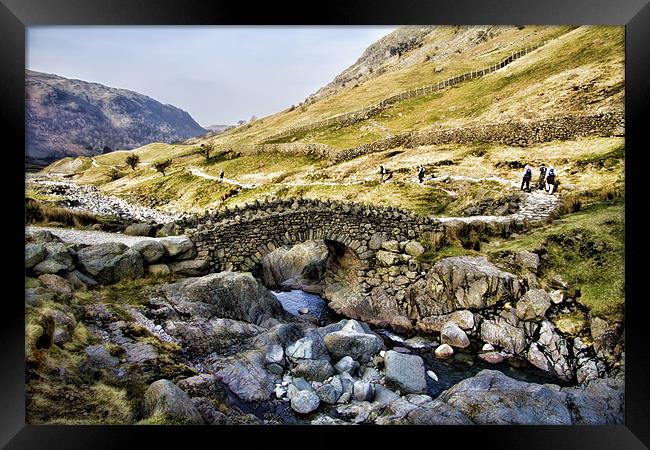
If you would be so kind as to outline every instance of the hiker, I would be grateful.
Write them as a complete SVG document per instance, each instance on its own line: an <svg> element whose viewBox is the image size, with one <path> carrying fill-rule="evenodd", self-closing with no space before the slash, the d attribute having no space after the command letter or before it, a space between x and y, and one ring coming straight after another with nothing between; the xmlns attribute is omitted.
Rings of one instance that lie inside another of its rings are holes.
<svg viewBox="0 0 650 450"><path fill-rule="evenodd" d="M385 169L382 164L381 166L380 164L380 171L381 179L382 183L384 180L384 176L386 173Z"/></svg>
<svg viewBox="0 0 650 450"><path fill-rule="evenodd" d="M550 167L546 178L546 190L549 194L553 194L556 190L556 175L554 167Z"/></svg>
<svg viewBox="0 0 650 450"><path fill-rule="evenodd" d="M532 170L530 166L526 165L524 170L522 182L521 186L521 190L524 190L524 185L525 187L525 191L530 192L530 181L532 178Z"/></svg>
<svg viewBox="0 0 650 450"><path fill-rule="evenodd" d="M222 169L220 173L220 180L223 180L224 176L224 170Z"/></svg>
<svg viewBox="0 0 650 450"><path fill-rule="evenodd" d="M383 182L387 181L392 178L392 171L388 170L390 169L385 168L384 171L385 176L386 174L386 178L381 180Z"/></svg>
<svg viewBox="0 0 650 450"><path fill-rule="evenodd" d="M419 169L418 170L418 179L420 184L423 183L424 178L425 174L425 169L423 165L420 165Z"/></svg>
<svg viewBox="0 0 650 450"><path fill-rule="evenodd" d="M545 186L544 184L546 176L547 169L544 164L543 162L540 168L540 172L538 182L537 184L538 190L543 190Z"/></svg>

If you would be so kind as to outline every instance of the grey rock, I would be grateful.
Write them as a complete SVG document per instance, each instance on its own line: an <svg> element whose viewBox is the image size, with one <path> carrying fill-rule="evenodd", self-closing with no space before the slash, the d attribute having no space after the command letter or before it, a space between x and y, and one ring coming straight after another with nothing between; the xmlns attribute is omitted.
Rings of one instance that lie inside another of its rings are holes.
<svg viewBox="0 0 650 450"><path fill-rule="evenodd" d="M265 359L267 363L272 364L270 363L282 364L284 357L284 351L281 345L275 344L270 344L267 349Z"/></svg>
<svg viewBox="0 0 650 450"><path fill-rule="evenodd" d="M323 402L329 404L336 404L336 403L342 392L339 382L339 388L334 384L329 384L325 384L317 389L316 388L316 393L319 399Z"/></svg>
<svg viewBox="0 0 650 450"><path fill-rule="evenodd" d="M316 393L312 391L299 391L291 397L291 408L295 411L302 414L306 414L316 410L320 404L320 400Z"/></svg>
<svg viewBox="0 0 650 450"><path fill-rule="evenodd" d="M169 236L158 240L164 246L166 255L171 258L179 260L191 259L196 256L196 249L192 241L185 236Z"/></svg>
<svg viewBox="0 0 650 450"><path fill-rule="evenodd" d="M497 318L494 320L485 320L481 323L480 334L481 339L486 342L501 347L509 353L518 354L524 350L525 346L525 335L522 329L515 327L510 324L503 318Z"/></svg>
<svg viewBox="0 0 650 450"><path fill-rule="evenodd" d="M304 359L330 359L322 337L317 334L311 334L313 335L303 337L292 344L286 349L286 354L292 361L297 362Z"/></svg>
<svg viewBox="0 0 650 450"><path fill-rule="evenodd" d="M163 379L151 384L145 393L143 401L143 410L146 417L160 416L167 417L192 424L204 424L203 420L199 411L189 398L186 393L169 380Z"/></svg>
<svg viewBox="0 0 650 450"><path fill-rule="evenodd" d="M470 345L469 339L466 333L459 327L455 323L451 322L447 322L441 329L441 342L448 344L453 347L460 348L464 348Z"/></svg>
<svg viewBox="0 0 650 450"><path fill-rule="evenodd" d="M200 318L223 317L245 321L263 327L269 327L277 325L279 321L291 319L275 296L256 280L250 273L221 272L200 277L184 279L176 283L165 285L161 287L170 302L180 311Z"/></svg>
<svg viewBox="0 0 650 450"><path fill-rule="evenodd" d="M547 385L540 385L518 381L510 378L498 371L490 370L483 370L475 376L462 381L440 395L440 400L455 408L468 417L476 424L507 424L566 425L572 423L571 414L565 402L565 397L557 386Z"/></svg>
<svg viewBox="0 0 650 450"><path fill-rule="evenodd" d="M244 401L265 401L270 399L275 387L275 382L278 378L274 375L268 372L265 367L265 356L264 352L253 350L249 350L241 353L235 356L218 359L214 365L214 373L216 378L227 385L232 392Z"/></svg>
<svg viewBox="0 0 650 450"><path fill-rule="evenodd" d="M81 372L92 376L103 369L112 369L118 366L120 362L118 358L111 355L103 345L92 345L85 348L86 357L80 366Z"/></svg>
<svg viewBox="0 0 650 450"><path fill-rule="evenodd" d="M373 384L363 381L356 381L353 386L353 398L358 401L371 401L374 396L374 389Z"/></svg>
<svg viewBox="0 0 650 450"><path fill-rule="evenodd" d="M349 356L345 356L335 364L334 368L337 374L348 373L354 375L359 367L359 363Z"/></svg>
<svg viewBox="0 0 650 450"><path fill-rule="evenodd" d="M276 330L276 334L279 340L284 346L288 346L292 344L296 341L304 336L303 332L297 325L293 323L287 324L282 324L278 326Z"/></svg>
<svg viewBox="0 0 650 450"><path fill-rule="evenodd" d="M172 272L167 264L152 264L147 267L147 271L149 275L156 276L164 276L168 275Z"/></svg>
<svg viewBox="0 0 650 450"><path fill-rule="evenodd" d="M325 335L324 342L328 350L334 359L340 359L346 356L350 356L355 360L361 363L369 362L370 358L384 348L383 342L380 337L375 334L367 333L363 327L356 320L349 320L342 330Z"/></svg>
<svg viewBox="0 0 650 450"><path fill-rule="evenodd" d="M396 400L400 399L400 396L391 390L380 384L376 384L375 386L374 401L383 404L388 404Z"/></svg>
<svg viewBox="0 0 650 450"><path fill-rule="evenodd" d="M135 223L128 226L124 229L124 234L131 236L149 236L152 230L152 226L146 223Z"/></svg>
<svg viewBox="0 0 650 450"><path fill-rule="evenodd" d="M132 279L142 277L144 274L143 262L139 253L120 243L108 242L87 247L82 249L77 252L80 267L86 272L90 274L98 283L103 285L112 284L125 279Z"/></svg>
<svg viewBox="0 0 650 450"><path fill-rule="evenodd" d="M543 318L551 303L551 297L542 289L532 289L527 291L521 299L517 302L516 309L517 317L522 320L534 320Z"/></svg>
<svg viewBox="0 0 650 450"><path fill-rule="evenodd" d="M200 260L188 260L173 262L169 263L168 265L171 272L177 275L192 277L202 276L208 274L210 270L210 265L209 261L205 260Z"/></svg>
<svg viewBox="0 0 650 450"><path fill-rule="evenodd" d="M43 243L33 243L31 244L25 244L25 268L31 268L45 259L47 252Z"/></svg>
<svg viewBox="0 0 650 450"><path fill-rule="evenodd" d="M406 244L405 248L405 252L409 255L416 257L424 253L425 249L424 248L419 242L415 241L410 241Z"/></svg>
<svg viewBox="0 0 650 450"><path fill-rule="evenodd" d="M270 372L278 376L282 376L284 372L284 368L279 364L275 363L270 363L267 368Z"/></svg>
<svg viewBox="0 0 650 450"><path fill-rule="evenodd" d="M138 242L131 246L131 248L139 252L142 257L144 261L150 264L154 263L158 261L163 257L165 253L165 249L163 245L157 240L150 239Z"/></svg>
<svg viewBox="0 0 650 450"><path fill-rule="evenodd" d="M305 378L306 380L315 381L323 381L334 374L334 369L327 360L302 359L297 363L293 370L293 374L296 376Z"/></svg>
<svg viewBox="0 0 650 450"><path fill-rule="evenodd" d="M419 356L402 354L391 350L387 351L384 359L385 365L385 380L388 387L392 386L404 393L423 393L427 390L424 365L423 360Z"/></svg>
<svg viewBox="0 0 650 450"><path fill-rule="evenodd" d="M539 265L539 257L537 254L527 251L520 251L515 254L515 262L521 267L535 273L538 271Z"/></svg>
<svg viewBox="0 0 650 450"><path fill-rule="evenodd" d="M175 223L173 222L169 222L165 224L157 231L157 235L163 237L172 236L176 236L177 234L177 227Z"/></svg>
<svg viewBox="0 0 650 450"><path fill-rule="evenodd" d="M45 259L33 266L34 272L38 274L55 274L64 271L69 271L74 270L75 267L73 258L68 249L63 243L57 242L48 242L44 244L46 252Z"/></svg>

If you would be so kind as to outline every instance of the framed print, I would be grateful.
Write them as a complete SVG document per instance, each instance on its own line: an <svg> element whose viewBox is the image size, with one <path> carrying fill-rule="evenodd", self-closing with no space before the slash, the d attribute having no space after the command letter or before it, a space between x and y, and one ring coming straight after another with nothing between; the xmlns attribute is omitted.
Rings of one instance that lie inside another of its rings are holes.
<svg viewBox="0 0 650 450"><path fill-rule="evenodd" d="M5 304L2 443L8 448L129 448L133 438L175 446L192 438L258 440L263 444L328 437L370 441L455 438L460 445L499 448L645 448L650 443L645 345L643 199L645 160L642 114L647 108L649 6L642 1L594 5L589 2L469 2L462 6L425 2L336 2L324 8L236 5L219 2L53 2L1 0L2 118L7 130L5 185L11 187L5 231L13 251L7 253ZM24 253L25 268L12 261Z"/></svg>

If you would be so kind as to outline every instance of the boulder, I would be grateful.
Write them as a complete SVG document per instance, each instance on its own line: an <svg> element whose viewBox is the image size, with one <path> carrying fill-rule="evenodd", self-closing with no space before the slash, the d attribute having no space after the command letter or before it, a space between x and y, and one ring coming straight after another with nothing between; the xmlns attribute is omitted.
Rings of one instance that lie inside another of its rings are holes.
<svg viewBox="0 0 650 450"><path fill-rule="evenodd" d="M40 243L34 243L30 244L25 244L25 268L31 268L37 264L44 260L47 254L44 244Z"/></svg>
<svg viewBox="0 0 650 450"><path fill-rule="evenodd" d="M304 378L311 381L323 381L334 374L334 369L327 360L323 360L303 359L298 362L292 371L295 376Z"/></svg>
<svg viewBox="0 0 650 450"><path fill-rule="evenodd" d="M156 262L164 256L165 252L165 248L160 242L156 240L151 239L147 240L140 241L131 246L132 249L138 251L142 257L145 262L151 264Z"/></svg>
<svg viewBox="0 0 650 450"><path fill-rule="evenodd" d="M459 327L455 323L451 322L447 322L441 329L441 342L448 344L453 347L460 348L464 348L470 345L470 341L466 333Z"/></svg>
<svg viewBox="0 0 650 450"><path fill-rule="evenodd" d="M191 259L196 256L196 249L192 241L185 236L169 236L158 240L164 246L166 255L171 258L179 260Z"/></svg>
<svg viewBox="0 0 650 450"><path fill-rule="evenodd" d="M74 288L79 289L90 288L98 285L98 283L91 277L77 270L74 270L66 275L65 278L72 284Z"/></svg>
<svg viewBox="0 0 650 450"><path fill-rule="evenodd" d="M170 301L179 310L185 313L208 319L212 317L221 317L245 321L259 326L268 327L277 325L278 321L289 320L290 316L285 312L277 298L254 278L250 273L222 272L195 278L189 278L160 287Z"/></svg>
<svg viewBox="0 0 650 450"><path fill-rule="evenodd" d="M348 356L361 363L369 362L370 358L384 348L382 339L374 333L367 333L360 323L354 320L349 320L347 324L339 331L330 333L325 335L324 340L327 349L334 359L339 359Z"/></svg>
<svg viewBox="0 0 650 450"><path fill-rule="evenodd" d="M150 236L152 229L152 225L145 223L134 223L134 224L127 226L124 231L124 234L131 236Z"/></svg>
<svg viewBox="0 0 650 450"><path fill-rule="evenodd" d="M103 345L92 345L85 348L86 357L80 365L80 371L86 375L93 376L102 370L106 369L110 370L116 368L120 362L118 358L111 355Z"/></svg>
<svg viewBox="0 0 650 450"><path fill-rule="evenodd" d="M415 257L417 257L424 253L425 249L424 248L419 242L415 241L410 241L406 244L405 248L405 252L409 255Z"/></svg>
<svg viewBox="0 0 650 450"><path fill-rule="evenodd" d="M521 251L516 253L514 257L516 264L523 268L532 272L537 273L539 266L539 256L535 253L527 251Z"/></svg>
<svg viewBox="0 0 650 450"><path fill-rule="evenodd" d="M63 243L57 242L48 242L43 244L46 251L46 255L44 259L32 267L36 274L46 274L44 273L55 274L64 271L69 271L74 270L75 267L73 258L68 249Z"/></svg>
<svg viewBox="0 0 650 450"><path fill-rule="evenodd" d="M561 392L558 386L529 383L515 380L498 371L485 369L471 378L466 379L453 386L438 397L439 400L453 407L477 424L489 424L508 425L512 424L531 425L567 425L572 423L571 414L565 402L566 395Z"/></svg>
<svg viewBox="0 0 650 450"><path fill-rule="evenodd" d="M327 247L323 241L308 241L289 248L282 247L275 249L270 253L262 258L261 263L263 274L264 284L270 289L276 289L284 282L288 280L293 280L292 284L299 284L302 279L303 275L303 269L309 267L308 271L304 273L311 279L316 280L321 278L324 267L324 263L328 256L328 251Z"/></svg>
<svg viewBox="0 0 650 450"><path fill-rule="evenodd" d="M436 348L434 354L435 352L436 357L440 359L445 359L449 358L453 356L454 352L453 348L447 344L442 344Z"/></svg>
<svg viewBox="0 0 650 450"><path fill-rule="evenodd" d="M171 272L168 265L166 264L152 264L147 267L147 271L149 275L156 276L165 276L170 274Z"/></svg>
<svg viewBox="0 0 650 450"><path fill-rule="evenodd" d="M543 318L551 303L551 297L542 289L532 289L527 291L521 299L517 302L516 309L516 314L519 319L524 320L535 320Z"/></svg>
<svg viewBox="0 0 650 450"><path fill-rule="evenodd" d="M311 412L317 409L320 403L320 400L316 393L312 391L308 391L299 391L292 396L291 401L291 408L295 411L302 414L306 414Z"/></svg>
<svg viewBox="0 0 650 450"><path fill-rule="evenodd" d="M170 222L165 224L157 231L157 236L164 237L172 236L176 236L177 234L177 227L175 223L174 222Z"/></svg>
<svg viewBox="0 0 650 450"><path fill-rule="evenodd" d="M501 270L488 261L485 257L462 256L445 258L437 262L427 274L425 278L418 281L411 286L407 295L414 299L421 317L436 316L447 314L463 309L482 309L493 306L500 302L519 298L522 288L521 284L515 275Z"/></svg>
<svg viewBox="0 0 650 450"><path fill-rule="evenodd" d="M121 243L109 242L86 247L77 252L80 267L89 274L100 284L104 285L113 284L125 279L134 279L144 276L144 271L142 258L138 252Z"/></svg>
<svg viewBox="0 0 650 450"><path fill-rule="evenodd" d="M207 274L210 269L210 265L209 261L205 260L187 260L168 263L168 267L173 274L190 277L202 276Z"/></svg>
<svg viewBox="0 0 650 450"><path fill-rule="evenodd" d="M290 345L296 341L305 336L303 332L296 324L292 323L279 325L275 330L278 339L285 347Z"/></svg>
<svg viewBox="0 0 650 450"><path fill-rule="evenodd" d="M186 393L169 380L161 379L151 384L145 393L143 403L143 410L146 417L161 416L190 424L204 424L201 415Z"/></svg>
<svg viewBox="0 0 650 450"><path fill-rule="evenodd" d="M394 387L405 393L425 393L427 389L424 364L422 358L418 356L399 353L391 350L387 351L384 359L385 369L385 382L388 387Z"/></svg>

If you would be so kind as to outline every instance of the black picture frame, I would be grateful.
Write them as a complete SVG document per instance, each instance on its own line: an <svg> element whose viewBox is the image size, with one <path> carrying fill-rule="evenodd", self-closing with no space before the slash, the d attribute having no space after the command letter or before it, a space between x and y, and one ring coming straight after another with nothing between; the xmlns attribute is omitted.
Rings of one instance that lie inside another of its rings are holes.
<svg viewBox="0 0 650 450"><path fill-rule="evenodd" d="M263 441L262 445L349 445L349 437L357 437L366 445L386 445L388 438L397 438L402 445L443 445L445 438L451 438L454 447L481 446L485 448L568 449L621 449L646 448L650 443L650 397L646 387L650 372L644 336L647 314L647 302L642 279L648 245L643 233L645 202L645 147L643 114L650 103L650 50L650 7L647 0L552 0L541 2L530 0L467 0L455 2L400 0L348 1L337 0L321 4L300 4L254 3L196 0L0 0L0 122L3 126L3 186L12 190L3 196L6 211L3 218L4 237L6 265L1 300L3 318L1 328L0 443L8 449L36 448L59 449L132 448L145 442L148 447L200 445L197 440L225 446L229 437L248 446L252 437ZM191 24L288 25L516 24L554 25L567 24L626 25L626 31L626 223L626 403L625 426L579 426L363 427L231 427L41 426L25 425L24 346L24 304L18 300L24 291L20 255L23 251L24 215L24 150L25 139L24 104L25 27L33 25L187 25Z"/></svg>

